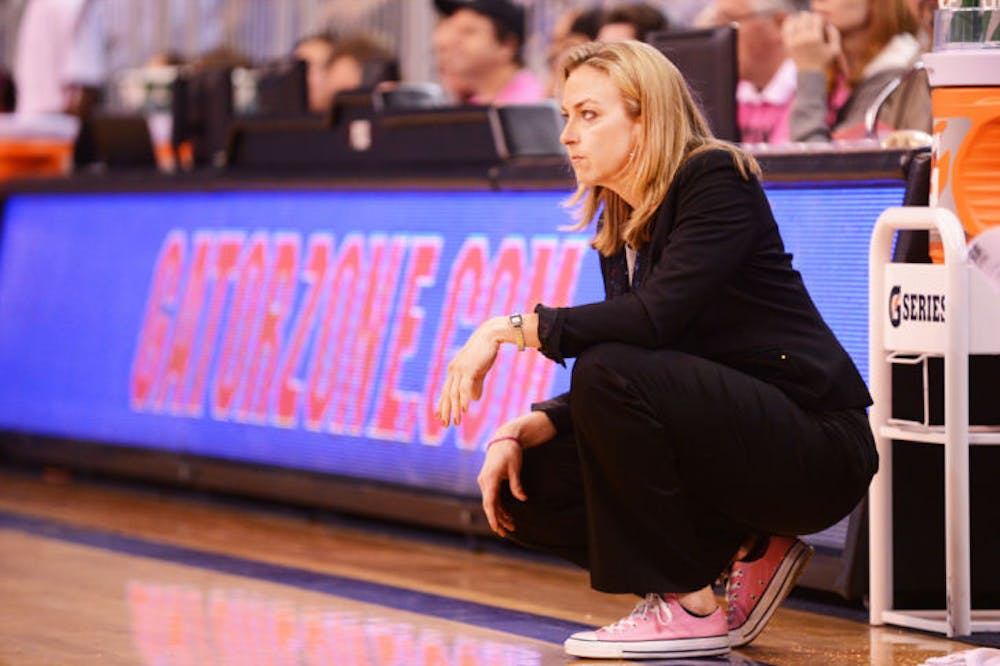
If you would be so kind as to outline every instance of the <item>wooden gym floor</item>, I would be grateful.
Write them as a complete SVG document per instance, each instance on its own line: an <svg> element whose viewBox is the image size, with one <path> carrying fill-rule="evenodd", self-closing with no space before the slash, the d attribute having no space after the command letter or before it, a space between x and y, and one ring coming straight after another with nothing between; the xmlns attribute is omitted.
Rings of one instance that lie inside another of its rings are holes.
<svg viewBox="0 0 1000 666"><path fill-rule="evenodd" d="M476 549L457 538L430 536L412 530L264 505L224 501L140 486L76 481L61 472L42 478L25 472L0 469L0 665L99 664L185 665L488 666L624 663L568 659L560 643L570 632L615 620L630 610L636 599L590 591L584 572L497 546ZM905 665L972 647L927 635L783 607L756 643L721 659L687 660L671 664L850 664Z"/></svg>

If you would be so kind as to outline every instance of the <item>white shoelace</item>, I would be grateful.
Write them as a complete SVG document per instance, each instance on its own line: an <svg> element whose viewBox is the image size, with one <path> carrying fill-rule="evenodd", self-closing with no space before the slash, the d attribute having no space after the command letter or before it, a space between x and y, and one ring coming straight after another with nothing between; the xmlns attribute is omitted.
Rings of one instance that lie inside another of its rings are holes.
<svg viewBox="0 0 1000 666"><path fill-rule="evenodd" d="M639 620L646 621L650 612L655 614L657 620L662 624L666 624L672 620L672 612L669 606L658 593L649 593L643 600L638 603L629 615L614 623L605 627L604 630L611 633L624 631L638 626Z"/></svg>

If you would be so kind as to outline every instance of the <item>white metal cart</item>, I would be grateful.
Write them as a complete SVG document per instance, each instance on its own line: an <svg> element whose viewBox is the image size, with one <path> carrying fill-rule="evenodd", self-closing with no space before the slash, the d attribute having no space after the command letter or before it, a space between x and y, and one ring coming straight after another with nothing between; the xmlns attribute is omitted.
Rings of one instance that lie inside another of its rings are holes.
<svg viewBox="0 0 1000 666"><path fill-rule="evenodd" d="M870 383L874 404L869 413L881 464L869 491L870 539L870 624L886 623L941 633L951 636L1000 630L1000 610L971 610L969 445L1000 445L1000 428L969 428L969 354L1000 354L1000 295L991 287L983 273L968 264L963 226L952 212L942 208L904 207L887 209L876 222L871 241L869 261L869 345ZM945 489L946 608L941 610L894 610L893 602L892 440L943 444ZM891 365L903 361L901 354L918 363L930 356L944 357L944 426L929 426L926 373L924 385L924 422L896 421L891 414ZM891 263L892 244L896 230L924 230L937 229L943 242L945 260L943 265Z"/></svg>

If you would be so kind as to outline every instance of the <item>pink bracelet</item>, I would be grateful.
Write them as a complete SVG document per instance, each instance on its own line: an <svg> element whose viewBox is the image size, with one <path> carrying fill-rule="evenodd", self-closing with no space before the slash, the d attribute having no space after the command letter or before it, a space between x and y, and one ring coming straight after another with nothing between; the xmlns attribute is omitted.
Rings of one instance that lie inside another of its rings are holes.
<svg viewBox="0 0 1000 666"><path fill-rule="evenodd" d="M515 437L509 436L501 437L491 440L486 444L485 451L488 451L491 446L497 443L504 441L512 441L516 443L520 448L521 444L520 441Z"/></svg>

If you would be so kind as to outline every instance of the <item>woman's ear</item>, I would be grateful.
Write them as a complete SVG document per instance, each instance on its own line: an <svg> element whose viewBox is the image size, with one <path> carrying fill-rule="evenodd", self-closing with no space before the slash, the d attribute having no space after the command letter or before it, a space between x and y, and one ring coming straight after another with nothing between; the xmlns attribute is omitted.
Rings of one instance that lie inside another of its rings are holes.
<svg viewBox="0 0 1000 666"><path fill-rule="evenodd" d="M642 126L641 117L637 117L634 121L631 130L631 144L633 147L633 153L640 145L640 141L642 134Z"/></svg>

